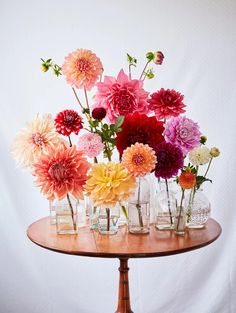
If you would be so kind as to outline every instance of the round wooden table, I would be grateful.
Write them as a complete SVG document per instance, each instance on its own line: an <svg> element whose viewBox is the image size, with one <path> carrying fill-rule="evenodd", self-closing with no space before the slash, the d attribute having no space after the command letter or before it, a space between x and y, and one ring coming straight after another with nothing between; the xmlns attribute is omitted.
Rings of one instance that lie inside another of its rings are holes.
<svg viewBox="0 0 236 313"><path fill-rule="evenodd" d="M116 313L132 313L129 294L128 263L128 258L145 258L165 256L182 253L201 248L214 242L221 235L221 226L213 219L209 219L206 225L203 229L188 229L183 237L175 235L174 231L159 231L152 224L149 234L139 235L130 234L125 226L119 228L118 234L110 236L106 235L102 235L95 231L91 231L88 226L79 229L78 235L57 235L55 225L51 225L49 216L35 222L28 227L27 234L30 240L41 247L60 253L83 256L109 258L119 258L120 262L119 272L120 272L118 304Z"/></svg>

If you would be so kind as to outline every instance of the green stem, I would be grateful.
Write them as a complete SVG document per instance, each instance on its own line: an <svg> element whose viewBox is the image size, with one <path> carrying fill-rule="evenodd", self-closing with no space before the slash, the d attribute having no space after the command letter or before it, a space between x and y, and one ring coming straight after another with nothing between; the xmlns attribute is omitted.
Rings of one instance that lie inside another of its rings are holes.
<svg viewBox="0 0 236 313"><path fill-rule="evenodd" d="M84 87L85 98L86 100L87 108L90 109L89 106L88 98L86 88Z"/></svg>
<svg viewBox="0 0 236 313"><path fill-rule="evenodd" d="M144 75L145 71L147 67L150 62L151 61L147 61L147 63L146 63L142 72L140 76L139 80L141 80L143 75ZM145 77L144 78L145 80Z"/></svg>
<svg viewBox="0 0 236 313"><path fill-rule="evenodd" d="M76 223L74 219L74 213L71 201L69 195L70 194L67 194L67 198L71 212L71 214L73 225L74 231L76 231Z"/></svg>
<svg viewBox="0 0 236 313"><path fill-rule="evenodd" d="M81 103L76 92L74 88L72 87L73 92L77 100L77 101L79 104L83 112L84 108Z"/></svg>
<svg viewBox="0 0 236 313"><path fill-rule="evenodd" d="M140 202L140 177L138 177L138 198L137 202L136 207L138 211L139 221L140 227L142 227L142 229L144 225L143 222L141 207Z"/></svg>
<svg viewBox="0 0 236 313"><path fill-rule="evenodd" d="M70 147L72 147L72 142L70 136L68 136Z"/></svg>
<svg viewBox="0 0 236 313"><path fill-rule="evenodd" d="M178 219L176 230L178 231L180 220L181 215L183 206L182 205L184 197L184 191L186 190L182 189L182 194L180 203L180 207Z"/></svg>
<svg viewBox="0 0 236 313"><path fill-rule="evenodd" d="M94 163L98 163L97 157L94 157Z"/></svg>
<svg viewBox="0 0 236 313"><path fill-rule="evenodd" d="M170 204L170 198L169 193L168 182L166 178L165 181L167 195L168 207L168 211L169 211L171 226L173 223L172 214Z"/></svg>
<svg viewBox="0 0 236 313"><path fill-rule="evenodd" d="M106 208L107 220L107 231L111 230L110 229L110 209L108 208Z"/></svg>
<svg viewBox="0 0 236 313"><path fill-rule="evenodd" d="M209 161L207 169L205 173L204 178L205 178L208 172L213 159L213 157L211 157L210 161Z"/></svg>

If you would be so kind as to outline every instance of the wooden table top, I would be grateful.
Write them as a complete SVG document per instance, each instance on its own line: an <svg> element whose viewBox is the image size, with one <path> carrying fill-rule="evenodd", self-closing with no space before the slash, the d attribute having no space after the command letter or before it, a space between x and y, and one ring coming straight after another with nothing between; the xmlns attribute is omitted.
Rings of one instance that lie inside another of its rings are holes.
<svg viewBox="0 0 236 313"><path fill-rule="evenodd" d="M168 230L162 231L158 230L151 224L150 234L139 235L129 233L126 226L120 227L116 235L102 235L95 231L90 230L88 226L79 229L78 235L57 235L55 225L51 225L49 216L35 222L28 227L27 234L30 240L41 247L54 251L67 254L95 257L118 258L134 258L157 257L164 256L186 252L206 246L216 240L221 235L221 226L213 219L209 219L206 225L203 229L188 229L184 236L176 236L174 232Z"/></svg>

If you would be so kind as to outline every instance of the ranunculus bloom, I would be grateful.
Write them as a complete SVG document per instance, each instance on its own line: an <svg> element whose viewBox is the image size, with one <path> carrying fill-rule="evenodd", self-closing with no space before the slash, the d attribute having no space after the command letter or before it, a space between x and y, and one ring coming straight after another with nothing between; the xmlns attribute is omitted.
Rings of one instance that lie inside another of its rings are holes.
<svg viewBox="0 0 236 313"><path fill-rule="evenodd" d="M126 168L121 165L123 164L110 162L105 164L104 163L94 164L90 173L89 178L86 183L85 189L95 205L104 207L108 208L115 205L120 201L127 200L132 194L135 188L136 184L134 176L131 175Z"/></svg>
<svg viewBox="0 0 236 313"><path fill-rule="evenodd" d="M80 116L76 111L72 110L65 110L63 111L58 113L55 119L55 125L57 132L63 135L68 136L73 132L74 133L77 135L81 128L82 130L83 126L82 123L82 119Z"/></svg>
<svg viewBox="0 0 236 313"><path fill-rule="evenodd" d="M178 181L182 189L192 189L196 184L196 176L192 173L188 171L184 172L183 171L179 177L178 176Z"/></svg>
<svg viewBox="0 0 236 313"><path fill-rule="evenodd" d="M122 159L122 165L131 173L135 176L144 176L148 174L155 168L156 162L156 158L155 151L150 147L141 143L136 143L130 147L126 148L123 154Z"/></svg>
<svg viewBox="0 0 236 313"><path fill-rule="evenodd" d="M76 151L76 146L72 146L71 148L66 147L63 143L55 148L48 149L47 153L42 155L36 164L34 164L33 175L36 176L36 186L41 187L41 191L43 195L47 197L49 200L60 199L64 198L70 192L75 198L83 199L83 187L87 179L87 173L90 165L85 158L82 152Z"/></svg>
<svg viewBox="0 0 236 313"><path fill-rule="evenodd" d="M156 51L155 53L154 51L154 57L153 62L158 65L161 65L163 62L164 58L164 54L160 51Z"/></svg>
<svg viewBox="0 0 236 313"><path fill-rule="evenodd" d="M164 135L166 141L171 143L179 147L182 151L185 156L190 150L200 145L200 139L201 133L200 133L198 124L196 123L192 120L188 118L184 117L174 117L169 120L166 124Z"/></svg>
<svg viewBox="0 0 236 313"><path fill-rule="evenodd" d="M103 68L102 64L99 58L92 51L84 49L77 49L77 50L69 54L65 59L62 69L63 73L66 77L67 82L71 85L77 88L85 88L89 90L94 86L99 77L102 72Z"/></svg>
<svg viewBox="0 0 236 313"><path fill-rule="evenodd" d="M106 114L106 110L102 107L96 107L98 108L94 108L92 111L92 117L97 120L103 120L101 119L105 118Z"/></svg>
<svg viewBox="0 0 236 313"><path fill-rule="evenodd" d="M115 123L117 117L121 115L127 116L127 114L137 112L147 114L149 110L148 109L147 100L148 94L143 88L143 81L135 79L131 80L127 76L122 69L118 75L117 79L113 77L107 76L104 77L104 82L97 83L98 90L96 95L94 107L104 107L107 112L107 117L110 123Z"/></svg>
<svg viewBox="0 0 236 313"><path fill-rule="evenodd" d="M25 128L21 130L15 139L12 146L12 153L18 162L20 166L31 167L45 151L51 147L58 144L60 141L59 136L55 129L52 116L48 114L42 115L44 116L39 115L27 124Z"/></svg>
<svg viewBox="0 0 236 313"><path fill-rule="evenodd" d="M93 158L99 155L102 151L104 147L104 145L102 142L101 138L98 134L92 133L86 133L79 138L78 145L78 149L84 153L86 155L91 158Z"/></svg>
<svg viewBox="0 0 236 313"><path fill-rule="evenodd" d="M168 90L166 90L162 88L160 90L152 94L151 93L151 97L148 101L149 103L149 109L155 112L157 119L167 119L171 117L176 117L185 112L184 108L186 106L183 102L184 96L178 92L174 90L166 89Z"/></svg>
<svg viewBox="0 0 236 313"><path fill-rule="evenodd" d="M155 146L164 141L164 138L162 134L164 130L163 122L157 121L156 117L149 117L145 114L133 113L135 114L130 114L126 116L123 124L122 125L122 131L117 133L116 146L121 156L126 148L137 142L147 144L151 147Z"/></svg>
<svg viewBox="0 0 236 313"><path fill-rule="evenodd" d="M168 179L172 177L177 175L179 170L183 167L184 163L184 158L181 149L174 145L170 143L169 143L164 142L160 144L153 148L154 149L156 153L157 161L155 169L155 175L156 177L160 177L164 179Z"/></svg>

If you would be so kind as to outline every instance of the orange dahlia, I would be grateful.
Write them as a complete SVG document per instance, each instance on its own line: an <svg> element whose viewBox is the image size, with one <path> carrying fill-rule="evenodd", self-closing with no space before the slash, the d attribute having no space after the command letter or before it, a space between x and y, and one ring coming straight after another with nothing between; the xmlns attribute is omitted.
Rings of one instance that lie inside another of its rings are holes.
<svg viewBox="0 0 236 313"><path fill-rule="evenodd" d="M71 53L67 57L66 55L64 63L62 69L63 73L66 77L67 82L71 85L77 88L82 88L91 89L95 84L98 78L102 71L103 67L101 62L99 58L92 51L84 49L78 49Z"/></svg>
<svg viewBox="0 0 236 313"><path fill-rule="evenodd" d="M146 144L138 143L138 142L126 149L123 153L122 159L122 163L125 168L132 174L136 177L139 176L144 176L152 171L155 167L157 159L154 150Z"/></svg>
<svg viewBox="0 0 236 313"><path fill-rule="evenodd" d="M56 147L49 149L47 153L43 154L36 164L34 166L33 175L36 176L36 186L41 187L41 193L45 196L50 200L61 199L70 193L76 198L83 199L83 187L87 179L87 172L90 167L90 165L85 158L82 152L76 150L76 146L72 146L70 149L63 144L61 144Z"/></svg>
<svg viewBox="0 0 236 313"><path fill-rule="evenodd" d="M182 189L192 189L196 184L196 176L192 173L188 171L184 172L182 172L180 176L178 178L179 183Z"/></svg>

